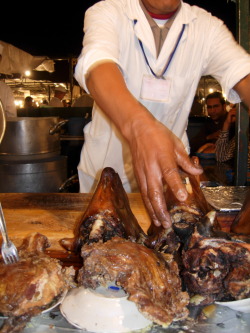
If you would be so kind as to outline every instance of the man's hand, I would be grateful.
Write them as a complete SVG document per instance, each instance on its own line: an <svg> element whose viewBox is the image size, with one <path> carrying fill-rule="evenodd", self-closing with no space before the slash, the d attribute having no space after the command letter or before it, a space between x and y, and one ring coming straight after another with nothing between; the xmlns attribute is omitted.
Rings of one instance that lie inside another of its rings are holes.
<svg viewBox="0 0 250 333"><path fill-rule="evenodd" d="M229 111L225 121L224 122L222 129L222 131L228 131L230 129L232 122L233 124L236 120L236 108L234 108Z"/></svg>
<svg viewBox="0 0 250 333"><path fill-rule="evenodd" d="M197 150L197 153L214 153L215 151L215 144L213 143L207 143L203 145Z"/></svg>
<svg viewBox="0 0 250 333"><path fill-rule="evenodd" d="M179 167L188 173L195 175L201 174L202 170L199 165L193 163L187 154L181 141L168 129L162 124L156 120L150 124L145 121L141 124L137 122L136 126L129 142L133 159L134 169L144 202L156 227L161 225L166 228L170 227L172 223L168 212L164 195L164 184L168 185L176 196L178 200L183 201L187 199L187 192L185 186L182 182L178 171Z"/></svg>
<svg viewBox="0 0 250 333"><path fill-rule="evenodd" d="M247 106L250 111L250 93L249 95L250 87L250 74L249 74L245 77L234 86L234 90L236 90L240 97L242 102Z"/></svg>

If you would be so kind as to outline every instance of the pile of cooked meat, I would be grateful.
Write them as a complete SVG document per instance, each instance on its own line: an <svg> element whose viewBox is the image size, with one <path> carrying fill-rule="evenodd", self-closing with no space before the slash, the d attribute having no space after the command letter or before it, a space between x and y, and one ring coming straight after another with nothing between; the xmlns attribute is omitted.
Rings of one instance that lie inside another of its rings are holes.
<svg viewBox="0 0 250 333"><path fill-rule="evenodd" d="M7 317L1 330L2 333L11 332L19 332L25 327L27 323L32 317L37 315L57 301L68 289L75 286L74 280L75 274L74 268L70 267L63 269L60 263L57 259L53 259L44 253L45 250L49 245L47 237L38 233L35 233L24 239L22 245L18 250L20 259L17 263L6 265L0 261L0 313Z"/></svg>
<svg viewBox="0 0 250 333"><path fill-rule="evenodd" d="M240 235L233 233L226 233L221 231L215 213L207 202L196 177L180 172L188 192L188 198L186 202L179 202L167 187L166 194L166 201L173 223L172 228L166 229L152 224L146 234L141 229L129 206L127 196L117 173L112 168L104 168L95 193L80 223L76 227L74 239L65 239L60 242L66 249L81 252L83 259L83 266L79 273L78 282L87 288L94 288L114 281L126 291L129 299L135 302L139 310L152 321L166 327L173 321L182 320L188 316L187 306L190 298L198 294L200 295L201 304L209 304L217 300L232 300L245 298L250 296L250 252L247 244L238 240Z"/></svg>
<svg viewBox="0 0 250 333"><path fill-rule="evenodd" d="M140 244L117 237L115 237L104 243L100 243L83 246L81 252L84 262L83 268L79 271L78 280L79 284L87 288L95 289L101 285L105 285L111 281L116 281L117 285L122 287L128 295L128 299L135 302L140 312L152 321L163 326L168 326L175 320L180 320L186 318L188 314L187 306L189 302L189 297L187 293L181 291L181 281L179 277L179 269L172 255L154 251Z"/></svg>
<svg viewBox="0 0 250 333"><path fill-rule="evenodd" d="M100 180L90 203L75 231L75 237L71 239L62 239L61 244L68 250L80 251L83 258L83 268L79 271L78 281L79 285L83 285L87 288L95 288L100 285L106 286L110 282L115 282L124 288L128 295L128 299L134 302L143 315L152 321L166 327L173 321L182 320L188 316L187 306L189 302L189 296L183 289L178 266L173 258L173 254L161 253L144 245L148 237L141 228L130 208L129 201L118 174L111 168L104 168Z"/></svg>
<svg viewBox="0 0 250 333"><path fill-rule="evenodd" d="M129 300L134 302L142 314L153 322L167 328L172 322L185 320L189 314L190 299L197 295L201 306L217 301L242 299L250 296L250 264L249 227L248 218L244 211L249 211L249 201L244 205L229 234L221 231L215 213L207 202L196 177L180 172L188 192L188 200L183 203L178 201L170 190L166 188L166 201L173 223L172 228L166 229L152 225L145 234L131 211L128 198L117 173L111 168L105 168L91 201L80 222L76 225L73 238L62 239L60 243L65 249L81 254L84 266L78 271L77 281L79 286L95 289L100 285L104 286L114 282L126 292ZM48 244L47 238L39 234L35 234L25 240L19 250L20 262L7 266L0 262L0 312L9 317L1 332L19 332L31 317L38 314L66 290L74 286L74 268L62 268L59 261L45 255L44 251Z"/></svg>
<svg viewBox="0 0 250 333"><path fill-rule="evenodd" d="M216 233L212 228L213 224L214 214L208 213L206 217L195 225L194 231L189 240L185 249L182 254L182 262L184 267L182 274L185 285L190 295L201 295L200 300L201 304L213 303L215 301L229 301L242 299L250 297L250 253L248 244L231 240L229 234L224 234L220 232Z"/></svg>

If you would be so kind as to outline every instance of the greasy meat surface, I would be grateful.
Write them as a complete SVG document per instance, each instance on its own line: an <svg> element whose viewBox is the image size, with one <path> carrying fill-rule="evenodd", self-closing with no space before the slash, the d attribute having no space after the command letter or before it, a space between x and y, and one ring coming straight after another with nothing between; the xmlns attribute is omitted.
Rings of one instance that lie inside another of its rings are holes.
<svg viewBox="0 0 250 333"><path fill-rule="evenodd" d="M113 281L124 288L128 295L128 299L134 302L142 313L151 320L159 324L167 327L171 322L183 319L187 317L188 311L186 307L189 302L189 298L187 293L181 291L181 282L177 265L173 259L172 255L159 253L139 244L117 237L104 243L97 243L83 246L81 254L84 262L83 267L79 272L78 278L79 284L85 287L94 289L100 285L104 285L108 282Z"/></svg>
<svg viewBox="0 0 250 333"><path fill-rule="evenodd" d="M143 242L146 236L132 212L130 208L129 201L119 176L113 169L108 167L103 169L100 180L90 203L81 220L77 225L75 229L75 237L72 239L61 239L61 245L68 250L78 252L80 251L82 245L100 241L101 240L105 242L115 236L121 237L139 242Z"/></svg>
<svg viewBox="0 0 250 333"><path fill-rule="evenodd" d="M200 185L195 176L189 175L182 171L180 171L181 178L186 187L188 194L187 200L183 202L178 201L175 196L172 192L169 187L167 187L165 195L167 206L171 216L172 221L174 224L183 223L185 224L194 223L211 210L211 208L206 199L200 187Z"/></svg>
<svg viewBox="0 0 250 333"><path fill-rule="evenodd" d="M36 233L24 240L22 245L19 250L20 261L10 265L6 265L0 261L0 312L10 318L3 329L3 332L14 332L13 326L17 326L15 331L18 331L24 327L27 321L33 316L38 314L45 309L55 300L61 296L69 287L73 285L74 271L71 267L64 270L58 260L51 258L42 252L49 246L46 236Z"/></svg>
<svg viewBox="0 0 250 333"><path fill-rule="evenodd" d="M180 239L176 234L172 228L170 228L166 229L160 226L160 227L154 226L156 225L152 223L148 231L148 236L144 243L147 247L151 248L160 252L168 253L173 254L177 252L180 246Z"/></svg>
<svg viewBox="0 0 250 333"><path fill-rule="evenodd" d="M186 187L189 196L185 202L180 202L168 187L166 189L165 195L167 207L171 217L173 225L172 229L166 229L162 227L157 227L152 223L147 233L148 237L145 242L146 246L156 249L162 252L171 253L175 253L179 248L181 243L185 243L187 238L192 234L194 226L202 218L211 210L211 208L206 199L200 187L200 184L195 176L189 175L182 171L180 171L181 178Z"/></svg>
<svg viewBox="0 0 250 333"><path fill-rule="evenodd" d="M234 300L246 298L250 296L250 253L244 243L240 243L223 238L215 237L205 228L204 225L197 225L182 255L184 269L182 273L185 285L191 295L200 294L204 299L204 304L213 302L215 300Z"/></svg>
<svg viewBox="0 0 250 333"><path fill-rule="evenodd" d="M225 297L236 299L236 300L250 297L250 267L249 250L248 252L245 256L243 252L242 260L243 259L239 265L238 261L237 263L234 267L230 273L229 271L229 273L224 281L225 289L229 291L223 298L227 298ZM236 256L237 261L238 260L238 256ZM238 250L242 251L242 248ZM247 256L247 260L245 262L245 260Z"/></svg>

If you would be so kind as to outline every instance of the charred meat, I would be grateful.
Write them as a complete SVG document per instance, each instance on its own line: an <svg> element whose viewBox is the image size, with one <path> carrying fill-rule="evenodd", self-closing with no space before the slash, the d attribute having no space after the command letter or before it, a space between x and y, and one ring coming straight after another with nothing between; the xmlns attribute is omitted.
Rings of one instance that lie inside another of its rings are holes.
<svg viewBox="0 0 250 333"><path fill-rule="evenodd" d="M171 253L173 254L177 252L180 246L180 243L185 243L192 233L194 229L194 225L200 221L211 209L200 187L197 177L189 175L182 171L180 171L181 178L186 187L188 194L188 199L184 202L179 202L175 196L169 188L166 188L165 196L168 210L172 219L173 227L169 229L166 229L162 227L156 227L152 223L148 231L148 237L145 243L148 247L156 249L162 252Z"/></svg>
<svg viewBox="0 0 250 333"><path fill-rule="evenodd" d="M188 198L183 202L178 201L168 186L165 194L167 206L170 213L173 224L176 229L183 228L187 225L187 229L190 224L193 224L200 220L200 218L207 214L211 209L200 187L200 185L195 176L189 175L182 171L180 171L181 178L186 187L188 194Z"/></svg>
<svg viewBox="0 0 250 333"><path fill-rule="evenodd" d="M215 301L236 300L246 298L250 296L250 252L247 248L244 243L242 243L230 240L230 235L214 231L209 224L210 218L207 217L206 222L200 223L195 226L194 232L190 238L188 243L182 253L182 258L184 269L182 273L184 283L188 291L191 296L198 295L202 296L203 304L207 304ZM207 214L211 215L212 213Z"/></svg>
<svg viewBox="0 0 250 333"><path fill-rule="evenodd" d="M81 245L101 241L106 241L116 236L139 242L144 242L146 236L132 212L130 208L129 201L118 174L111 168L105 168L102 173L98 185L90 203L80 222L75 229L75 237L72 239L61 239L61 245L68 250L80 253Z"/></svg>
<svg viewBox="0 0 250 333"><path fill-rule="evenodd" d="M10 265L6 265L0 261L0 312L9 318L5 322L1 332L17 332L21 331L32 317L39 314L45 309L49 307L51 303L61 297L64 292L74 285L74 279L75 271L71 267L63 269L58 260L51 258L43 252L49 245L47 238L41 234L35 233L25 239L19 250L19 254L20 260L16 263Z"/></svg>
<svg viewBox="0 0 250 333"><path fill-rule="evenodd" d="M83 246L81 253L83 260L83 268L79 271L78 280L79 284L85 287L94 289L101 285L105 285L109 282L115 281L118 285L122 287L128 295L128 299L135 302L140 312L152 321L162 326L166 327L173 321L182 320L188 316L188 311L186 307L190 301L187 293L181 290L181 282L177 265L171 254L163 254L149 249L143 245L136 243L117 237L104 243L95 243Z"/></svg>
<svg viewBox="0 0 250 333"><path fill-rule="evenodd" d="M156 226L152 223L148 231L148 236L144 243L147 247L151 248L157 251L166 253L175 254L179 250L180 244L180 239L176 234L173 229L174 228L169 228L167 229L162 227L158 227Z"/></svg>

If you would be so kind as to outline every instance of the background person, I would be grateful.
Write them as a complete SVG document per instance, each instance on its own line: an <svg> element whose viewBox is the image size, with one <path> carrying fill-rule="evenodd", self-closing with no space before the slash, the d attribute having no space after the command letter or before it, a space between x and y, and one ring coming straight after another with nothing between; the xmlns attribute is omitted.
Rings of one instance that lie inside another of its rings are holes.
<svg viewBox="0 0 250 333"><path fill-rule="evenodd" d="M236 108L234 104L230 111L228 112L227 117L223 125L222 129L218 138L215 145L215 150L216 160L223 164L228 165L227 169L227 173L231 176L233 182L233 168L236 151L236 137L234 136L230 139L230 129L235 128L236 114ZM249 133L248 136L248 160L247 185L249 185L250 179L250 146ZM250 108L248 112L250 116ZM249 124L249 132L250 130L250 122Z"/></svg>
<svg viewBox="0 0 250 333"><path fill-rule="evenodd" d="M201 168L193 164L188 155L189 146L186 130L188 117L200 78L204 75L212 75L217 79L231 102L236 103L242 99L250 107L250 55L235 42L232 35L221 21L197 6L191 6L179 0L107 0L96 3L85 12L83 48L76 67L75 76L81 86L92 95L95 101L92 120L84 129L85 140L78 169L81 192L90 192L94 189L103 168L107 166L112 167L117 171L127 192L135 192L140 190L145 204L153 222L158 226L162 224L166 228L171 226L171 220L167 210L164 194L164 184L168 185L179 200L184 201L187 197L187 192L178 172L179 167L191 174L197 175L202 172Z"/></svg>
<svg viewBox="0 0 250 333"><path fill-rule="evenodd" d="M29 109L27 110L32 110L32 111L37 108L34 104L33 98L30 96L26 96L25 100L24 101L24 108Z"/></svg>
<svg viewBox="0 0 250 333"><path fill-rule="evenodd" d="M190 141L190 145L191 155L197 152L214 152L215 148L215 143L219 136L220 131L227 116L226 101L223 96L221 92L215 92L208 95L205 100L208 116L205 121L203 126L202 126L197 134Z"/></svg>
<svg viewBox="0 0 250 333"><path fill-rule="evenodd" d="M57 86L59 87L55 87L54 96L50 101L48 105L48 106L53 107L64 107L63 100L68 90L61 86Z"/></svg>
<svg viewBox="0 0 250 333"><path fill-rule="evenodd" d="M30 96L26 96L24 102L24 106L22 110L21 108L22 116L30 116L30 117L35 115L38 109L34 104L33 98Z"/></svg>
<svg viewBox="0 0 250 333"><path fill-rule="evenodd" d="M226 162L231 160L235 157L236 149L236 139L235 135L234 137L230 139L230 129L235 127L236 115L236 108L234 107L228 112L227 117L224 123L221 131L217 141L216 142L215 146L216 160L219 162ZM250 147L249 145L248 152L248 169L250 165ZM249 113L250 115L250 111L249 109Z"/></svg>

